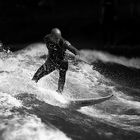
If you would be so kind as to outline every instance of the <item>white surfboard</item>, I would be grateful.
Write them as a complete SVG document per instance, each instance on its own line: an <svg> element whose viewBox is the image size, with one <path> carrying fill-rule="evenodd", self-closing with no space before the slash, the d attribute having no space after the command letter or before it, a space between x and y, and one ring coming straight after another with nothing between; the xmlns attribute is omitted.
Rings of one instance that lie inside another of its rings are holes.
<svg viewBox="0 0 140 140"><path fill-rule="evenodd" d="M76 108L77 109L81 107L94 105L97 104L101 103L107 100L108 100L113 97L113 94L107 96L106 97L94 98L79 99L71 100L69 103L69 107Z"/></svg>

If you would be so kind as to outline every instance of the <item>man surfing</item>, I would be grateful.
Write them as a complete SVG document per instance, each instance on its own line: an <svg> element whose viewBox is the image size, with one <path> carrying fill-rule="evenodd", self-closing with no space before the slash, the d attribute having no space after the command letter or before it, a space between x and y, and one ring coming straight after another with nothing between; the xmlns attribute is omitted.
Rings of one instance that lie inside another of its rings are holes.
<svg viewBox="0 0 140 140"><path fill-rule="evenodd" d="M67 50L71 51L74 55L80 55L79 51L74 47L66 40L62 37L61 32L58 28L54 28L50 31L52 32L44 37L44 41L46 44L47 49L48 47L48 57L46 61L37 71L34 75L32 79L33 80L36 82L44 76L47 75L57 69L58 71L59 69L59 76L58 85L58 89L56 90L58 93L62 93L64 88L65 81L66 75L66 73L68 69L68 60L65 60L66 49Z"/></svg>

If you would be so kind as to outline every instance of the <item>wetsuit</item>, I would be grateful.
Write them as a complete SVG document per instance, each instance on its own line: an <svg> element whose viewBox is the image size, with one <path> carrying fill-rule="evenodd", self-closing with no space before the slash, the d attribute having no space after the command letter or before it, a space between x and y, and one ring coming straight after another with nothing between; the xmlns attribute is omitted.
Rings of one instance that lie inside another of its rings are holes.
<svg viewBox="0 0 140 140"><path fill-rule="evenodd" d="M41 78L46 75L52 72L57 69L59 70L59 74L58 89L59 92L62 92L64 87L65 82L66 72L68 69L68 61L65 60L65 52L67 49L76 55L80 54L79 53L77 49L73 47L70 43L61 37L56 39L50 34L46 36L45 35L44 40L48 49L48 57L46 61L37 71L34 75L32 80L35 80L36 82Z"/></svg>

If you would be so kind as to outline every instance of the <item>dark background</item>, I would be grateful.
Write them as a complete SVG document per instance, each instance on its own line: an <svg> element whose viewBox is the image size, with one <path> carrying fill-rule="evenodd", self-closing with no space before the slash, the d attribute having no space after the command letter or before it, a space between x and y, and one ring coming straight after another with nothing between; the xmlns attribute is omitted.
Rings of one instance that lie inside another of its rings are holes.
<svg viewBox="0 0 140 140"><path fill-rule="evenodd" d="M57 27L61 29L63 37L70 41L74 45L79 49L92 49L103 50L108 51L114 54L120 55L124 55L130 57L135 57L140 55L140 34L140 0L0 0L0 39L4 44L11 45L11 48L13 51L19 49L27 44L35 42L43 42L42 38L47 34L48 34L53 27Z"/></svg>

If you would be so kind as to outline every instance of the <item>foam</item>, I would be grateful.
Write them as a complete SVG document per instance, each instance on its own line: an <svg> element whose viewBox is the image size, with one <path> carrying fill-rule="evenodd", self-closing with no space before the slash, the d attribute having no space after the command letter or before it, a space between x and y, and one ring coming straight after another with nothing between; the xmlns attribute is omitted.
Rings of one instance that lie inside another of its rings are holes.
<svg viewBox="0 0 140 140"><path fill-rule="evenodd" d="M31 116L16 116L12 119L8 121L8 125L6 125L2 127L4 131L2 136L4 140L63 140L71 140L65 134L56 128L50 125L46 125L41 122L41 120L34 115L29 115Z"/></svg>

